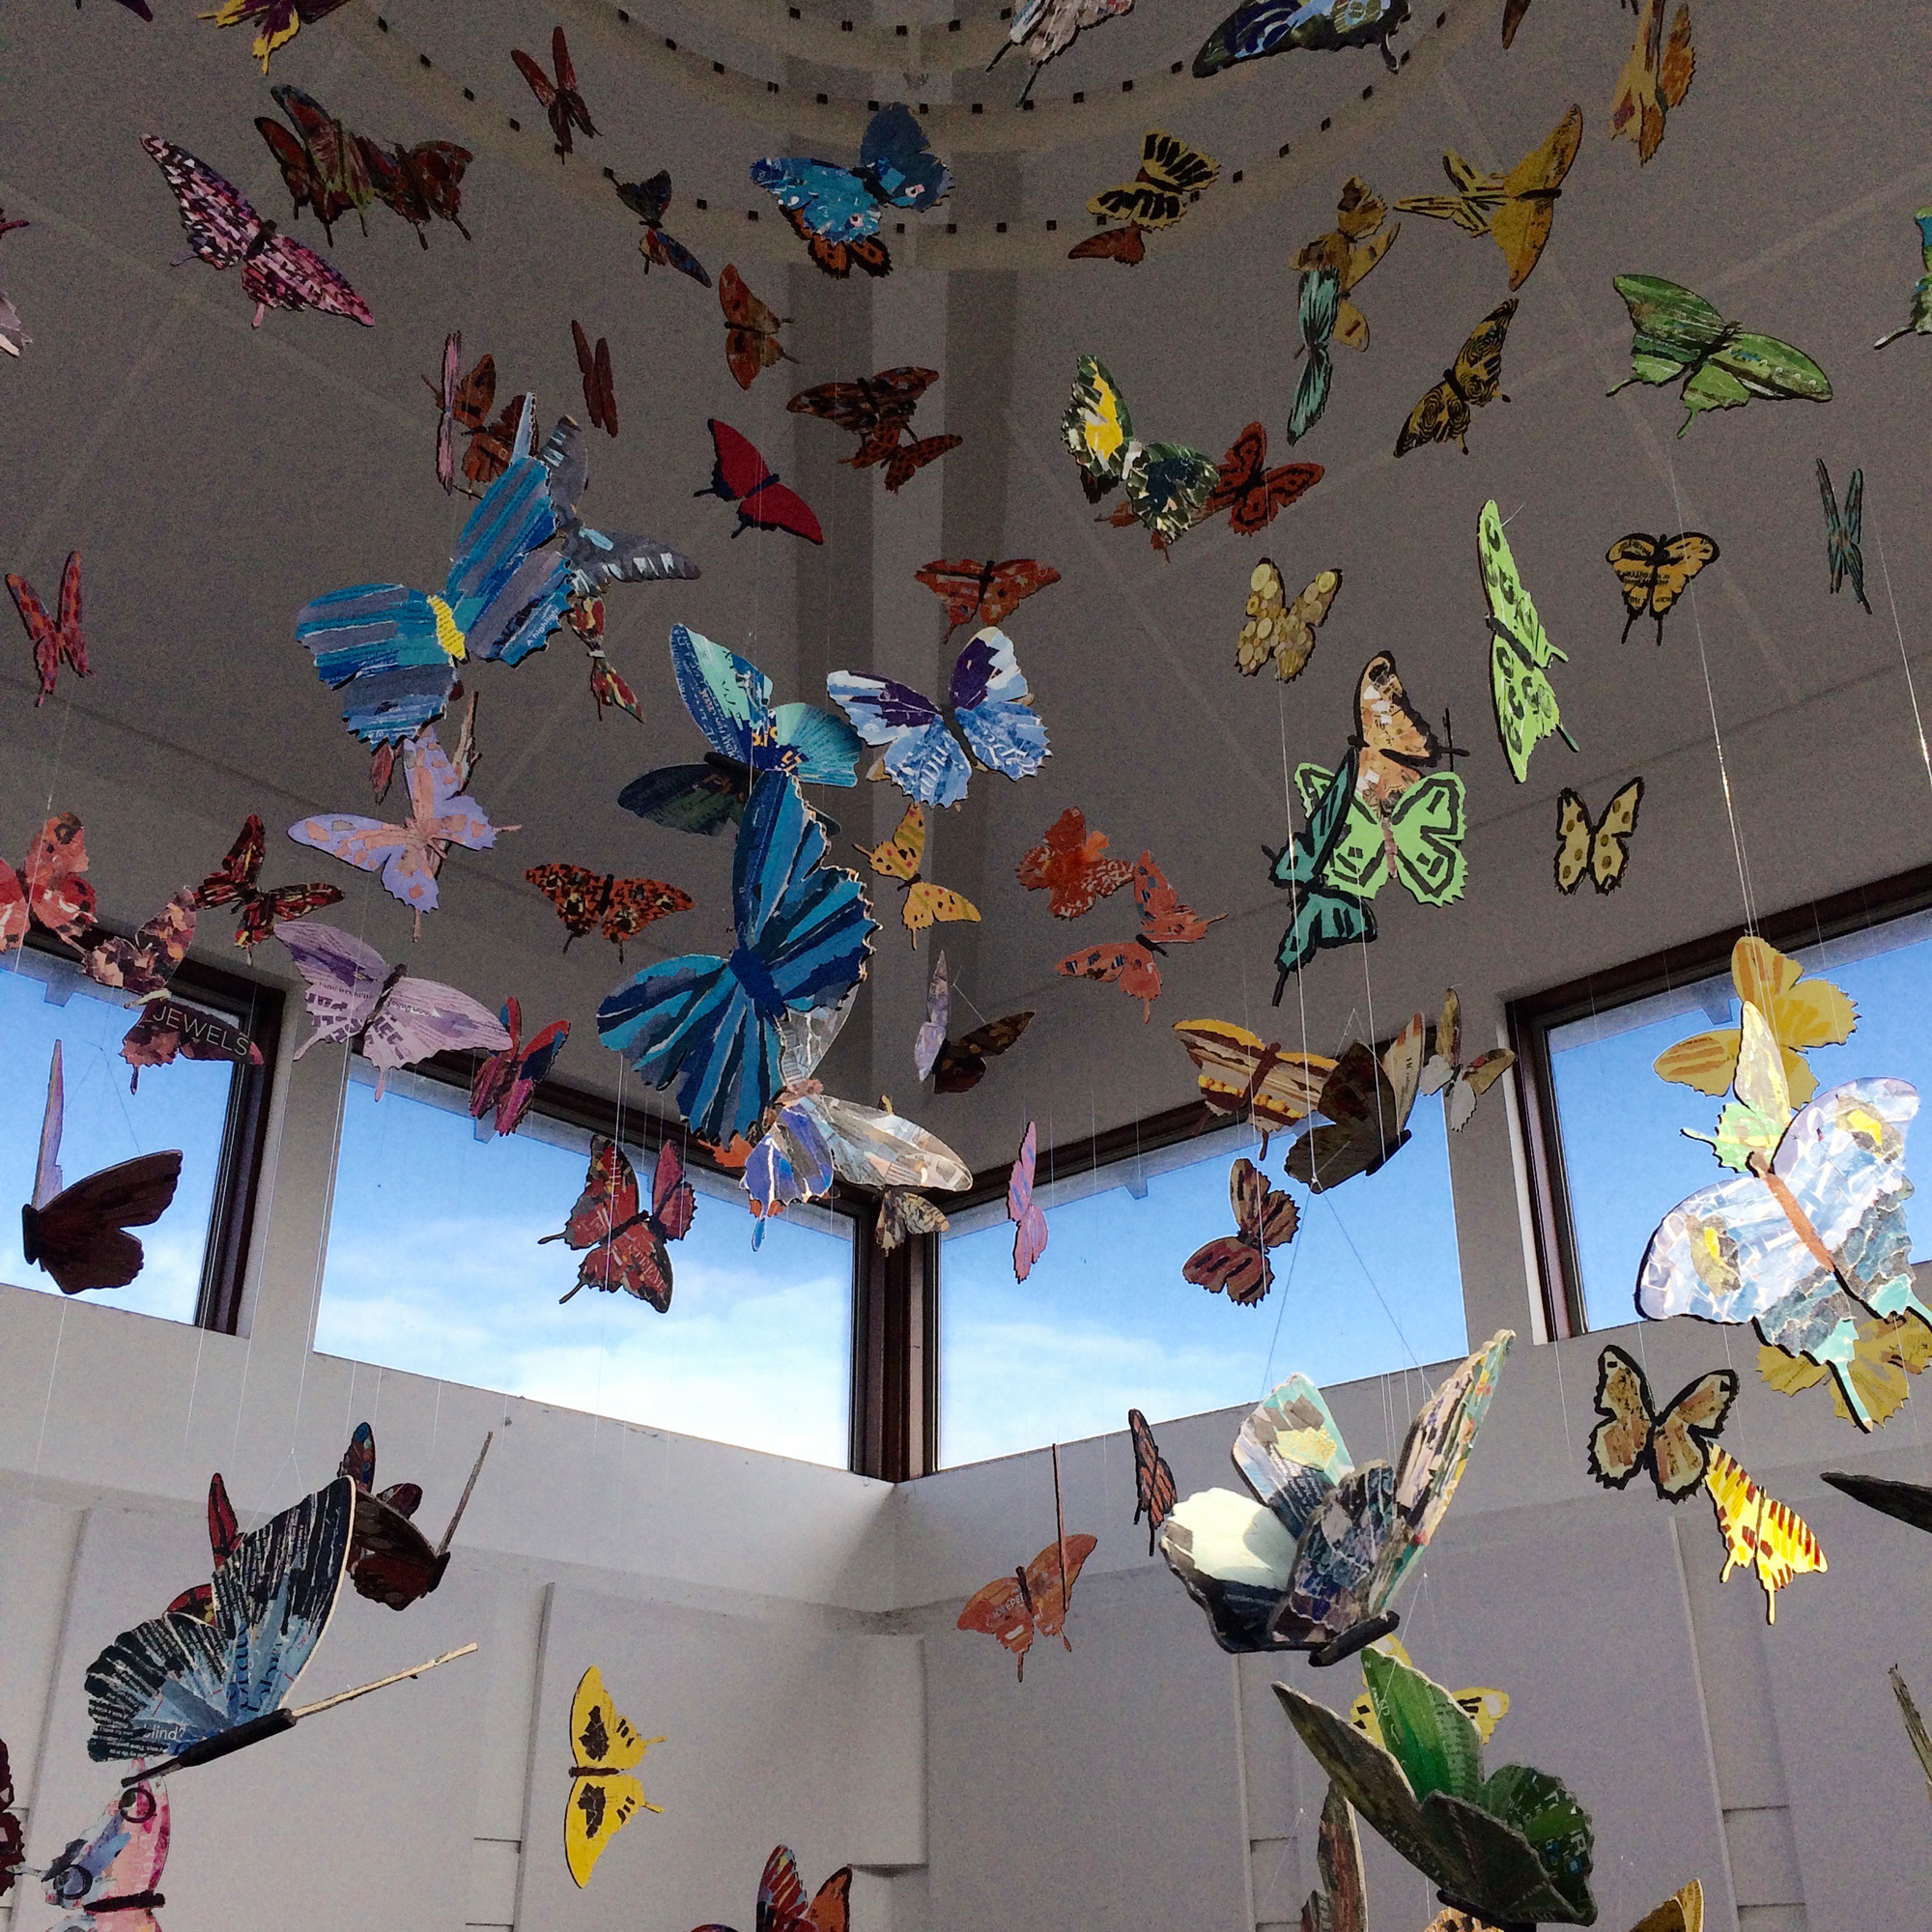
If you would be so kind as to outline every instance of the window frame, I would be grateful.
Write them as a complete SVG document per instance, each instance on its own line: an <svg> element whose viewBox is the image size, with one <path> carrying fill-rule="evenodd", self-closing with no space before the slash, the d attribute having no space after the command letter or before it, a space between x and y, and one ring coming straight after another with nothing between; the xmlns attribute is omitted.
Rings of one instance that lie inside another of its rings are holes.
<svg viewBox="0 0 1932 1932"><path fill-rule="evenodd" d="M1932 908L1932 866L1924 866L1869 884L1790 906L1747 925L1739 923L1514 1000L1504 1009L1509 1043L1516 1053L1515 1079L1539 1293L1548 1334L1553 1341L1588 1332L1548 1042L1552 1030L1697 981L1727 975L1737 940L1753 933L1785 952L1827 942Z"/></svg>

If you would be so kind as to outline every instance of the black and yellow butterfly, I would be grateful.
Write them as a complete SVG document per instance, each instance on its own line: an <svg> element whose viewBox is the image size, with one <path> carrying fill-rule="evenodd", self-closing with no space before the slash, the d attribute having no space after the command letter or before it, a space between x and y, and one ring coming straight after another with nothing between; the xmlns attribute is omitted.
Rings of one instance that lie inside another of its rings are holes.
<svg viewBox="0 0 1932 1932"><path fill-rule="evenodd" d="M1688 530L1673 537L1633 533L1616 540L1605 554L1618 579L1628 613L1623 639L1626 642L1632 626L1643 615L1655 618L1658 645L1662 643L1662 618L1701 569L1718 558L1720 551L1712 537Z"/></svg>
<svg viewBox="0 0 1932 1932"><path fill-rule="evenodd" d="M1559 843L1554 863L1555 882L1562 893L1573 894L1587 872L1599 894L1608 894L1622 883L1645 782L1639 776L1612 796L1601 818L1593 824L1581 796L1566 786L1559 795Z"/></svg>
<svg viewBox="0 0 1932 1932"><path fill-rule="evenodd" d="M1661 1498L1682 1502L1703 1483L1710 1462L1710 1447L1721 1431L1740 1389L1739 1376L1730 1368L1708 1373L1690 1383L1661 1408L1656 1403L1640 1365L1625 1351L1611 1344L1602 1350L1595 1406L1605 1419L1589 1435L1586 1463L1593 1477L1605 1487L1624 1489L1640 1469L1647 1470Z"/></svg>
<svg viewBox="0 0 1932 1932"><path fill-rule="evenodd" d="M1398 458L1423 443L1457 440L1467 456L1466 437L1474 410L1501 396L1501 358L1504 342L1519 302L1511 297L1488 314L1468 337L1441 381L1429 389L1409 413L1394 449Z"/></svg>
<svg viewBox="0 0 1932 1932"><path fill-rule="evenodd" d="M1163 228L1179 221L1188 206L1188 197L1215 182L1220 171L1218 162L1160 129L1149 129L1144 136L1141 167L1133 182L1106 189L1089 199L1088 210L1094 214L1130 222L1141 228Z"/></svg>
<svg viewBox="0 0 1932 1932"><path fill-rule="evenodd" d="M666 1741L662 1738L641 1739L628 1719L617 1712L595 1664L584 1671L573 1698L570 1720L571 1783L564 1827L566 1862L578 1887L585 1887L599 1859L618 1831L640 1808L660 1812L663 1807L648 1801L639 1780L630 1775L650 1745Z"/></svg>

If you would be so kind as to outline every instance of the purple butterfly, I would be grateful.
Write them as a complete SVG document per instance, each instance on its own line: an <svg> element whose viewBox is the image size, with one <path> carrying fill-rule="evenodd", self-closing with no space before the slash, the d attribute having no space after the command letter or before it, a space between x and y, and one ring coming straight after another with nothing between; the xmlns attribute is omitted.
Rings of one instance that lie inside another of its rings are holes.
<svg viewBox="0 0 1932 1932"><path fill-rule="evenodd" d="M316 1043L348 1043L379 1070L375 1097L381 1098L388 1070L413 1064L442 1050L480 1048L498 1053L511 1043L508 1029L480 1003L447 984L405 976L400 967L391 970L381 954L348 932L312 919L278 923L274 936L288 948L307 984L304 1003L315 1029L294 1055L298 1059Z"/></svg>
<svg viewBox="0 0 1932 1932"><path fill-rule="evenodd" d="M270 305L296 311L305 307L373 326L373 318L364 300L326 260L298 242L278 233L275 222L263 220L232 184L182 148L154 136L143 136L142 145L160 167L179 203L182 221L192 252L219 270L241 262L242 291L257 303L254 324L258 327Z"/></svg>
<svg viewBox="0 0 1932 1932"><path fill-rule="evenodd" d="M410 807L407 822L401 826L352 813L312 817L288 828L291 838L365 870L381 869L382 883L390 895L415 911L418 932L422 914L439 906L438 875L450 845L459 844L475 851L492 847L498 831L516 831L520 826L494 827L481 805L462 791L463 780L438 743L433 727L426 726L402 747Z"/></svg>

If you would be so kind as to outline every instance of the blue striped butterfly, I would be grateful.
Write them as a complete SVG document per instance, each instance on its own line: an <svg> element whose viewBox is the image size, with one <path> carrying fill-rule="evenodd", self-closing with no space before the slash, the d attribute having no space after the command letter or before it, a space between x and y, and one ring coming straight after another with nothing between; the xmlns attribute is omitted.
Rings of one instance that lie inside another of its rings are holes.
<svg viewBox="0 0 1932 1932"><path fill-rule="evenodd" d="M1215 28L1196 54L1192 70L1194 77L1208 77L1236 64L1293 49L1334 50L1376 45L1392 73L1400 66L1387 42L1410 16L1410 0L1247 0Z"/></svg>

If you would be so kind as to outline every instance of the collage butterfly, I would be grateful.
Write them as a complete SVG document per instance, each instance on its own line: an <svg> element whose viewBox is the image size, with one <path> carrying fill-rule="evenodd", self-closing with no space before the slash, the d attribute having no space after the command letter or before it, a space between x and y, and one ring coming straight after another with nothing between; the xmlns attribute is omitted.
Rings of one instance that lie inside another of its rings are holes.
<svg viewBox="0 0 1932 1932"><path fill-rule="evenodd" d="M261 1049L245 1034L218 1015L169 998L146 1000L121 1043L120 1056L132 1069L128 1091L137 1093L140 1071L150 1067L171 1065L178 1056L197 1061L223 1059L259 1066L265 1064Z"/></svg>
<svg viewBox="0 0 1932 1932"><path fill-rule="evenodd" d="M1932 334L1932 208L1920 208L1913 217L1919 234L1922 273L1915 284L1911 318L1906 325L1878 339L1873 346L1879 350L1907 334ZM0 225L0 233L5 233L5 227Z"/></svg>
<svg viewBox="0 0 1932 1932"><path fill-rule="evenodd" d="M1355 1812L1341 1787L1330 1779L1317 1827L1316 1849L1317 1889L1304 1900L1300 1918L1301 1932L1368 1932L1366 1889Z"/></svg>
<svg viewBox="0 0 1932 1932"><path fill-rule="evenodd" d="M849 1896L852 1880L852 1866L841 1866L825 1880L809 1903L794 1853L782 1844L773 1849L763 1869L757 1894L753 1920L755 1932L849 1932ZM696 1932L732 1932L732 1928L716 1924L697 1927Z"/></svg>
<svg viewBox="0 0 1932 1932"><path fill-rule="evenodd" d="M1595 1400L1596 1411L1605 1418L1589 1435L1586 1460L1590 1473L1603 1487L1624 1489L1640 1470L1648 1473L1660 1498L1675 1503L1684 1500L1702 1485L1710 1466L1711 1453L1739 1393L1739 1376L1729 1368L1699 1376L1661 1407L1656 1402L1640 1364L1622 1349L1610 1344L1601 1352Z"/></svg>
<svg viewBox="0 0 1932 1932"><path fill-rule="evenodd" d="M1319 1102L1324 1081L1337 1063L1323 1055L1287 1052L1279 1042L1264 1042L1259 1036L1232 1022L1208 1019L1177 1022L1174 1029L1198 1070L1197 1083L1201 1101L1210 1112L1249 1120L1261 1134L1264 1160L1270 1136L1304 1120Z"/></svg>
<svg viewBox="0 0 1932 1932"><path fill-rule="evenodd" d="M1932 1365L1932 1325L1910 1314L1889 1321L1863 1316L1857 1322L1858 1337L1847 1376L1874 1428L1881 1427L1905 1405L1911 1395L1911 1381ZM1758 1352L1759 1376L1768 1387L1790 1397L1821 1384L1830 1386L1834 1411L1849 1422L1854 1413L1829 1369L1782 1349L1761 1343Z"/></svg>
<svg viewBox="0 0 1932 1932"><path fill-rule="evenodd" d="M1023 1010L987 1022L956 1038L946 1037L935 1058L931 1071L935 1093L965 1093L978 1085L987 1072L987 1058L1000 1056L1016 1044L1035 1015L1031 1010Z"/></svg>
<svg viewBox="0 0 1932 1932"><path fill-rule="evenodd" d="M1451 1131L1460 1131L1473 1116L1480 1096L1515 1064L1516 1054L1507 1047L1492 1047L1466 1061L1463 1060L1460 999L1454 988L1446 989L1441 1016L1426 1042L1427 1053L1418 1081L1417 1093L1426 1095L1442 1093L1446 1122Z"/></svg>
<svg viewBox="0 0 1932 1932"><path fill-rule="evenodd" d="M1294 503L1323 476L1321 465L1301 463L1266 468L1267 440L1265 426L1257 420L1244 427L1219 466L1219 479L1200 513L1203 521L1228 511L1230 528L1237 534L1252 535L1272 523L1281 510Z"/></svg>
<svg viewBox="0 0 1932 1932"><path fill-rule="evenodd" d="M1008 1193L1008 1216L1015 1229L1012 1264L1015 1280L1023 1284L1048 1245L1049 1234L1045 1213L1035 1199L1034 1186L1037 1154L1037 1122L1030 1121L1009 1174Z"/></svg>
<svg viewBox="0 0 1932 1932"><path fill-rule="evenodd" d="M1277 950L1278 977L1271 1003L1279 1006L1290 976L1298 972L1321 951L1376 939L1377 925L1373 907L1364 898L1327 883L1327 871L1350 827L1360 752L1353 749L1320 796L1307 806L1305 827L1271 855L1270 881L1290 894L1291 920Z"/></svg>
<svg viewBox="0 0 1932 1932"><path fill-rule="evenodd" d="M961 558L930 560L914 573L915 579L942 598L948 619L947 641L960 625L998 626L1026 599L1061 580L1059 571L1029 557L998 561Z"/></svg>
<svg viewBox="0 0 1932 1932"><path fill-rule="evenodd" d="M1144 231L1167 229L1179 221L1201 192L1219 178L1219 162L1160 129L1150 129L1144 135L1140 167L1133 181L1102 190L1088 200L1087 211L1100 219L1122 223L1077 244L1068 251L1070 259L1093 258L1113 259L1130 267L1145 258Z"/></svg>
<svg viewBox="0 0 1932 1932"><path fill-rule="evenodd" d="M1481 1743L1488 1744L1510 1706L1509 1692L1493 1688L1463 1688L1452 1692L1453 1701L1474 1723ZM1365 1691L1351 1701L1349 1718L1352 1726L1377 1745L1386 1746L1374 1698ZM1377 1640L1373 1648L1409 1668L1415 1667L1400 1637L1391 1634Z"/></svg>
<svg viewBox="0 0 1932 1932"><path fill-rule="evenodd" d="M564 1826L566 1864L574 1883L581 1889L587 1886L595 1866L619 1831L641 1809L661 1813L664 1807L650 1801L633 1773L651 1745L667 1741L664 1737L642 1739L628 1718L618 1713L596 1665L586 1667L574 1692L569 1722L572 1759Z"/></svg>
<svg viewBox="0 0 1932 1932"><path fill-rule="evenodd" d="M184 885L161 910L129 939L94 926L77 940L80 970L95 982L146 1000L164 991L190 946L196 922L196 894L194 888Z"/></svg>
<svg viewBox="0 0 1932 1932"><path fill-rule="evenodd" d="M1619 539L1606 552L1606 558L1617 576L1628 614L1621 640L1627 641L1632 627L1641 616L1653 617L1657 628L1656 643L1662 646L1664 616L1687 589L1691 580L1720 554L1715 540L1699 532L1686 530L1675 537L1633 533Z"/></svg>
<svg viewBox="0 0 1932 1932"><path fill-rule="evenodd" d="M32 338L27 334L17 309L0 290L0 351L17 359L23 347L31 345ZM0 237L13 230L33 225L25 220L7 220L4 216L4 210L0 210Z"/></svg>
<svg viewBox="0 0 1932 1932"><path fill-rule="evenodd" d="M1798 1575L1823 1573L1830 1567L1808 1524L1792 1508L1770 1497L1721 1446L1713 1446L1704 1479L1726 1548L1726 1559L1719 1580L1727 1580L1734 1569L1743 1568L1754 1575L1765 1594L1767 1624L1775 1624L1776 1597Z"/></svg>
<svg viewBox="0 0 1932 1932"><path fill-rule="evenodd" d="M495 1434L487 1434L440 1543L433 1548L412 1520L422 1501L421 1486L409 1482L375 1491L376 1451L373 1430L367 1422L357 1425L338 1467L337 1476L350 1478L355 1489L348 1575L359 1596L399 1612L436 1591L447 1570L454 1534L464 1515Z"/></svg>
<svg viewBox="0 0 1932 1932"><path fill-rule="evenodd" d="M566 928L565 952L574 940L601 927L602 935L617 948L620 965L625 944L658 919L694 908L696 901L679 887L654 879L620 877L572 864L552 862L526 869L526 880L545 895Z"/></svg>
<svg viewBox="0 0 1932 1932"><path fill-rule="evenodd" d="M1077 1532L1055 1540L1023 1567L981 1587L964 1605L955 1628L992 1635L1017 1661L1018 1681L1024 1682L1024 1660L1037 1637L1059 1636L1069 1654L1072 1648L1065 1628L1070 1606L1070 1593L1087 1559L1098 1546L1096 1537Z"/></svg>
<svg viewBox="0 0 1932 1932"><path fill-rule="evenodd" d="M80 677L93 675L88 660L82 627L81 559L78 551L71 552L63 569L58 604L58 618L50 618L37 592L23 575L9 573L6 578L7 586L31 641L40 689L35 701L37 708L55 692L59 668L64 662Z"/></svg>
<svg viewBox="0 0 1932 1932"><path fill-rule="evenodd" d="M1174 1474L1157 1445L1145 1414L1137 1408L1128 1408L1127 1419L1135 1464L1136 1493L1135 1524L1145 1517L1149 1525L1149 1556L1153 1555L1157 1535L1179 1498Z"/></svg>
<svg viewBox="0 0 1932 1932"><path fill-rule="evenodd" d="M1358 351L1366 351L1371 337L1366 318L1349 298L1351 292L1380 261L1400 231L1400 222L1387 225L1388 204L1358 176L1350 176L1338 199L1336 227L1300 247L1290 265L1305 272L1325 271L1335 278L1335 314L1330 329L1333 341ZM1289 439L1293 441L1309 426L1305 421Z"/></svg>
<svg viewBox="0 0 1932 1932"><path fill-rule="evenodd" d="M1085 915L1099 901L1132 881L1135 867L1127 861L1104 857L1109 841L1105 834L1088 830L1082 810L1069 806L1049 828L1043 839L1023 854L1015 869L1020 884L1029 891L1047 890L1049 910L1054 918L1068 920Z"/></svg>
<svg viewBox="0 0 1932 1932"><path fill-rule="evenodd" d="M663 220L671 199L672 182L667 169L639 184L613 181L614 190L627 207L639 216L644 228L638 246L647 274L653 264L677 270L707 288L712 285L709 273L694 253L663 228Z"/></svg>
<svg viewBox="0 0 1932 1932"><path fill-rule="evenodd" d="M1341 311L1338 274L1328 268L1303 270L1298 283L1296 323L1299 339L1295 357L1306 357L1296 383L1286 431L1287 440L1293 445L1310 431L1325 411L1333 377L1332 349Z"/></svg>
<svg viewBox="0 0 1932 1932"><path fill-rule="evenodd" d="M1667 110L1680 106L1694 76L1695 57L1691 44L1691 25L1689 5L1679 5L1666 41L1664 30L1665 0L1633 0L1641 10L1636 37L1617 87L1610 117L1610 138L1628 137L1637 146L1640 165L1653 157L1664 135Z"/></svg>
<svg viewBox="0 0 1932 1932"><path fill-rule="evenodd" d="M792 318L779 316L752 293L735 266L727 263L719 280L720 304L724 318L726 364L741 389L749 390L758 374L784 359L796 360L780 341L778 330Z"/></svg>
<svg viewBox="0 0 1932 1932"><path fill-rule="evenodd" d="M1325 50L1376 46L1391 73L1400 66L1388 41L1410 16L1410 0L1246 0L1210 33L1192 60L1194 77L1208 77L1240 63L1296 49Z"/></svg>
<svg viewBox="0 0 1932 1932"><path fill-rule="evenodd" d="M1426 443L1457 441L1465 455L1469 454L1466 438L1472 422L1472 412L1499 398L1510 401L1500 390L1502 351L1519 300L1513 297L1496 306L1472 331L1440 381L1426 391L1407 416L1394 448L1397 458Z"/></svg>
<svg viewBox="0 0 1932 1932"><path fill-rule="evenodd" d="M1863 481L1861 469L1854 469L1848 480L1842 511L1837 501L1825 462L1820 457L1815 466L1827 525L1827 549L1832 593L1835 595L1849 580L1858 603L1870 614L1871 609L1864 590L1861 544L1861 519Z"/></svg>
<svg viewBox="0 0 1932 1932"><path fill-rule="evenodd" d="M1023 0L1012 11L1009 33L985 70L989 72L1008 52L1018 46L1032 65L1018 103L1025 108L1042 67L1071 45L1080 32L1131 12L1134 0Z"/></svg>
<svg viewBox="0 0 1932 1932"><path fill-rule="evenodd" d="M1645 784L1640 775L1612 795L1600 818L1593 821L1582 796L1567 786L1559 792L1558 844L1553 866L1556 886L1565 895L1573 895L1587 874L1600 896L1616 889L1624 880Z"/></svg>
<svg viewBox="0 0 1932 1932"><path fill-rule="evenodd" d="M925 1197L911 1189L889 1187L881 1191L873 1225L874 1241L881 1252L890 1255L911 1238L946 1233L952 1226L944 1211Z"/></svg>
<svg viewBox="0 0 1932 1932"><path fill-rule="evenodd" d="M574 319L571 324L573 343L586 412L593 428L601 428L613 438L618 434L618 415L614 393L611 359L607 338L599 336L594 351L581 325Z"/></svg>
<svg viewBox="0 0 1932 1932"><path fill-rule="evenodd" d="M439 401L437 473L446 492L455 487L455 435L460 430L467 439L462 463L465 495L477 496L499 477L513 458L525 415L530 415L529 442L533 446L537 429L530 395L515 397L493 423L490 417L498 382L493 355L484 355L466 376L459 377L462 336L454 331L445 338L440 385L423 379Z"/></svg>
<svg viewBox="0 0 1932 1932"><path fill-rule="evenodd" d="M159 1889L170 1847L171 1820L166 1785L142 1780L118 1793L107 1806L91 1838L71 1840L42 1874L45 1902L67 1913L54 1932L92 1932L92 1928L112 1926L116 1932L160 1932L155 1910L166 1902Z"/></svg>
<svg viewBox="0 0 1932 1932"><path fill-rule="evenodd" d="M953 433L918 439L911 437L911 420L923 393L940 377L936 370L909 365L886 369L873 376L820 384L795 394L787 403L787 411L828 421L860 437L859 448L840 462L859 469L884 464L886 490L896 493L919 469L960 444L962 438Z"/></svg>
<svg viewBox="0 0 1932 1932"><path fill-rule="evenodd" d="M1478 557L1488 610L1492 700L1497 729L1514 779L1526 783L1529 758L1537 743L1550 734L1560 735L1574 753L1577 748L1561 723L1556 696L1547 674L1550 661L1568 662L1568 657L1548 635L1519 571L1494 499L1484 504L1478 522Z"/></svg>
<svg viewBox="0 0 1932 1932"><path fill-rule="evenodd" d="M586 1286L607 1293L623 1292L664 1313L669 1309L674 1277L668 1243L684 1238L695 1217L696 1194L675 1143L668 1139L660 1144L653 1172L650 1206L642 1206L634 1165L615 1141L599 1136L593 1140L586 1181L561 1231L539 1238L539 1245L558 1239L583 1255L575 1285L559 1298L561 1305Z"/></svg>
<svg viewBox="0 0 1932 1932"><path fill-rule="evenodd" d="M263 890L256 884L266 852L266 835L260 816L251 813L217 869L206 876L194 893L197 908L212 909L233 906L239 909L234 944L251 948L275 933L277 920L295 920L341 901L344 893L337 887L321 882Z"/></svg>
<svg viewBox="0 0 1932 1932"><path fill-rule="evenodd" d="M63 811L46 820L17 869L0 860L0 957L21 945L33 924L41 926L70 946L76 946L93 925L98 896L85 875L88 866L83 825L76 814Z"/></svg>
<svg viewBox="0 0 1932 1932"><path fill-rule="evenodd" d="M1063 440L1079 466L1083 489L1091 502L1099 503L1116 486L1124 486L1127 507L1162 545L1170 545L1200 518L1208 498L1220 482L1219 467L1198 449L1160 441L1144 444L1134 438L1131 416L1122 394L1098 357L1084 355L1079 358L1075 384L1062 419Z"/></svg>
<svg viewBox="0 0 1932 1932"><path fill-rule="evenodd" d="M915 802L907 809L894 834L877 847L857 847L868 859L873 874L899 882L902 892L901 920L916 945L918 932L928 929L937 922L980 922L980 915L977 907L959 894L924 880L921 871L926 837L925 809Z"/></svg>
<svg viewBox="0 0 1932 1932"><path fill-rule="evenodd" d="M510 1037L502 1051L484 1060L477 1068L470 1087L469 1109L479 1141L514 1133L533 1100L537 1087L546 1079L569 1037L570 1021L559 1018L541 1029L526 1042L522 1037L520 1001L509 995L497 1014Z"/></svg>
<svg viewBox="0 0 1932 1932"><path fill-rule="evenodd" d="M207 15L218 28L254 22L257 32L250 51L266 76L272 53L293 39L302 25L316 22L336 11L347 0L222 0L216 11ZM145 0L122 0L149 18Z"/></svg>
<svg viewBox="0 0 1932 1932"><path fill-rule="evenodd" d="M1149 853L1144 851L1134 864L1134 893L1141 929L1124 942L1092 947L1064 957L1054 968L1059 976L1118 983L1123 993L1142 1002L1144 1023L1151 1020L1151 1002L1162 994L1162 978L1158 961L1171 946L1198 942L1224 915L1204 918L1181 901Z"/></svg>
<svg viewBox="0 0 1932 1932"><path fill-rule="evenodd" d="M1410 1139L1408 1121L1420 1086L1426 1027L1418 1012L1380 1054L1359 1041L1351 1041L1323 1079L1314 1111L1321 1122L1303 1130L1287 1156L1287 1173L1319 1194L1356 1177L1378 1173Z"/></svg>
<svg viewBox="0 0 1932 1932"><path fill-rule="evenodd" d="M1236 1236L1216 1237L1196 1250L1182 1266L1183 1278L1212 1293L1225 1293L1231 1304L1255 1307L1269 1293L1273 1278L1269 1251L1290 1242L1298 1227L1299 1209L1287 1191L1269 1188L1265 1178L1246 1157L1237 1157L1231 1168L1229 1187L1231 1205L1237 1230Z"/></svg>
<svg viewBox="0 0 1932 1932"><path fill-rule="evenodd" d="M552 43L552 71L548 72L536 59L521 49L512 49L511 57L547 117L554 136L554 152L561 163L574 150L573 128L591 138L598 134L579 88L563 27L554 26Z"/></svg>
<svg viewBox="0 0 1932 1932"><path fill-rule="evenodd" d="M1342 582L1342 572L1331 567L1317 574L1290 605L1279 569L1270 558L1262 557L1251 574L1243 626L1236 640L1236 667L1245 676L1256 676L1272 658L1278 681L1291 681L1305 668L1316 645L1316 629L1323 623Z"/></svg>
<svg viewBox="0 0 1932 1932"><path fill-rule="evenodd" d="M751 442L736 430L713 417L706 422L715 447L712 482L693 495L714 495L735 507L738 523L731 533L734 538L747 529L781 529L819 545L825 541L819 519L797 494L784 485Z"/></svg>

